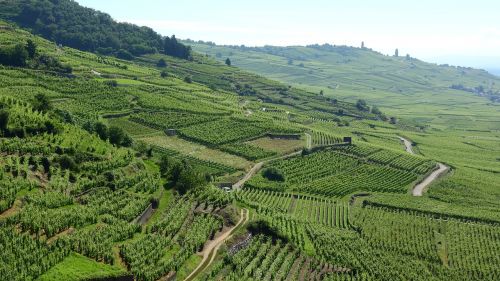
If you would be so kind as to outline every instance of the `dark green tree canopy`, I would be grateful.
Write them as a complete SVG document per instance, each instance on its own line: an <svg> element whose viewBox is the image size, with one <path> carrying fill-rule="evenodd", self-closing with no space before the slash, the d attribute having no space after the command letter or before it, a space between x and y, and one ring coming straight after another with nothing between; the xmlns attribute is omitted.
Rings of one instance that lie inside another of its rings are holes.
<svg viewBox="0 0 500 281"><path fill-rule="evenodd" d="M164 38L149 27L142 27L127 23L119 23L113 20L110 15L88 8L79 5L76 1L68 0L9 0L1 2L0 19L14 21L22 27L31 29L33 33L40 35L47 39L63 45L82 50L100 53L106 55L117 55L120 50L124 50L134 56L138 56L163 51L169 55L187 59L191 56L191 48L180 43L173 36Z"/></svg>

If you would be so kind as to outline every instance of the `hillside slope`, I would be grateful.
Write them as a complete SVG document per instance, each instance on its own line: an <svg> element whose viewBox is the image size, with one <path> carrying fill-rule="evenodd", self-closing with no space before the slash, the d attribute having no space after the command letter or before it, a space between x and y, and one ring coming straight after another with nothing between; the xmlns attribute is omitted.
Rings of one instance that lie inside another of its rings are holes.
<svg viewBox="0 0 500 281"><path fill-rule="evenodd" d="M469 128L478 124L481 128L498 129L494 121L499 117L500 104L492 102L500 97L500 78L481 70L469 68L430 64L410 57L394 57L386 56L368 49L329 45L301 47L274 47L270 46L253 48L233 46L224 46L186 41L195 51L207 54L221 61L230 58L232 65L315 92L324 91L325 95L347 101L354 101L360 97L378 106L388 113L409 119L421 124L431 124L439 128L456 127L454 122L467 123Z"/></svg>

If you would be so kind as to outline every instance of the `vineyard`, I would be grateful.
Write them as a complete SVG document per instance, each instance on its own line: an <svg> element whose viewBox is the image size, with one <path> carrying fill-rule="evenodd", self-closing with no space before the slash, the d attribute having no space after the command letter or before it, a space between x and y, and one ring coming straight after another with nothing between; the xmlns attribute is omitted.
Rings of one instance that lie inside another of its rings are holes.
<svg viewBox="0 0 500 281"><path fill-rule="evenodd" d="M339 100L328 90L317 87L298 88L246 72L234 66L241 63L228 52L220 55L233 59L233 66L222 64L208 55L192 52L189 59L176 58L159 52L124 59L76 50L54 43L0 20L0 280L34 280L74 281L93 280L185 280L251 280L500 280L499 156L497 127L484 125L486 119L496 120L495 110L486 111L488 116L467 114L480 129L462 129L458 116L452 131L445 130L443 113L437 127L425 115L410 123L407 116L387 116L377 113L376 104L365 105ZM420 198L413 197L410 189L431 175L438 163L446 163L451 171L433 180ZM23 65L4 64L4 58L16 53L27 54ZM415 154L406 153L397 136L411 139ZM350 63L350 47L331 47L344 50L338 59ZM379 90L396 87L391 84L373 80ZM308 60L303 68L322 76ZM102 26L112 19L98 13ZM69 0L49 1L58 8ZM43 2L35 1L9 1L26 5ZM341 95L345 87L328 88ZM464 74L455 79L472 79L469 84L478 82ZM446 80L439 88L445 90L451 80ZM353 76L349 83L358 83L359 78ZM352 143L343 142L344 137L351 137ZM327 80L339 80L338 73ZM239 47L227 47L236 53ZM68 70L62 72L50 64Z"/></svg>
<svg viewBox="0 0 500 281"><path fill-rule="evenodd" d="M283 193L272 191L263 191L256 189L244 189L236 193L237 200L247 204L258 211L259 213L272 215L278 213L289 215L298 221L322 224L332 227L349 227L349 206L345 203L326 199L288 193Z"/></svg>
<svg viewBox="0 0 500 281"><path fill-rule="evenodd" d="M435 163L431 161L404 154L397 154L398 157L384 163L375 162L370 156L361 157L361 155L389 154L393 152L380 151L373 154L366 153L367 149L348 146L335 147L331 150L317 152L304 156L300 156L284 160L280 160L270 163L269 166L283 172L285 180L281 182L268 180L260 174L248 182L247 186L268 190L283 191L304 192L309 194L324 195L331 197L342 197L354 192L365 191L399 193L406 193L411 185L435 167Z"/></svg>

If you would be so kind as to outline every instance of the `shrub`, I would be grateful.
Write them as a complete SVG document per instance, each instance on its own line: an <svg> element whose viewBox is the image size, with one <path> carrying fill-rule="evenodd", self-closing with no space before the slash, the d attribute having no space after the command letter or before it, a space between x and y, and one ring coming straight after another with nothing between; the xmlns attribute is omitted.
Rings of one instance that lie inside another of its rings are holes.
<svg viewBox="0 0 500 281"><path fill-rule="evenodd" d="M275 181L284 181L285 179L285 178L282 172L277 169L273 167L271 168L265 169L262 173L263 177L267 178L268 180Z"/></svg>

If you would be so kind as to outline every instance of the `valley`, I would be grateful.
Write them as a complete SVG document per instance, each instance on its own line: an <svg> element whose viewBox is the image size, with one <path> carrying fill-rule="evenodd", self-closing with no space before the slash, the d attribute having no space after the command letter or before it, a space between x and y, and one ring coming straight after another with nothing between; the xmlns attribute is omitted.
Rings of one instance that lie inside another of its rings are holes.
<svg viewBox="0 0 500 281"><path fill-rule="evenodd" d="M162 36L149 28L116 22L109 15L80 6L76 1L6 0L0 4L0 253L0 280L78 280L122 280L126 281L193 280L496 280L500 277L500 104L494 98L500 94L500 79L482 70L434 65L409 57L389 57L366 48L325 45L301 47L232 47ZM467 91L482 86L482 91Z"/></svg>

